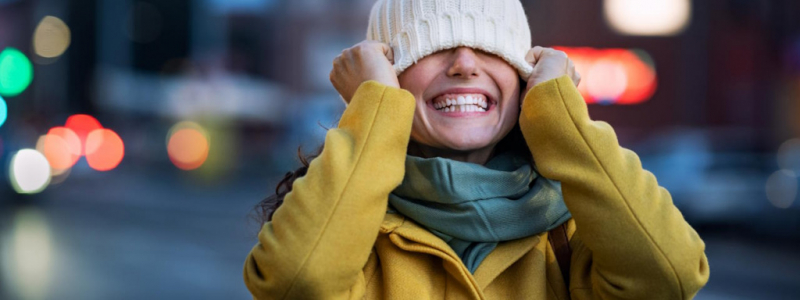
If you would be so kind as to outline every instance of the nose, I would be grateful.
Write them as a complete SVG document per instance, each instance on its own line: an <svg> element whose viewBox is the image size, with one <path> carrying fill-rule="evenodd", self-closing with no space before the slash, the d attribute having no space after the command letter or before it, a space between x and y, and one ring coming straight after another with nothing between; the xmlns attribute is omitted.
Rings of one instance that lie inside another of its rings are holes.
<svg viewBox="0 0 800 300"><path fill-rule="evenodd" d="M453 49L452 56L452 62L447 72L448 76L453 77L471 78L477 76L478 76L478 64L479 60L475 51L472 48L463 46Z"/></svg>

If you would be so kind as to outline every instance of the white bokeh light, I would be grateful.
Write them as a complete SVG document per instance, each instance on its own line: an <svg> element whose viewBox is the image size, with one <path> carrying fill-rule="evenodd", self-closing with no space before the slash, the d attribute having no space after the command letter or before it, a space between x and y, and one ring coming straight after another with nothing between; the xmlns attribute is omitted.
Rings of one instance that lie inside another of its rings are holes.
<svg viewBox="0 0 800 300"><path fill-rule="evenodd" d="M604 13L606 20L613 29L621 34L632 35L657 36L666 36L675 35L683 31L690 21L691 15L691 0L604 0Z"/></svg>
<svg viewBox="0 0 800 300"><path fill-rule="evenodd" d="M798 189L797 174L789 170L778 170L771 175L767 180L765 189L768 200L775 207L784 209L791 206L797 196Z"/></svg>
<svg viewBox="0 0 800 300"><path fill-rule="evenodd" d="M790 170L796 173L800 173L800 139L795 138L785 141L780 147L778 151L777 156L778 164L781 169Z"/></svg>
<svg viewBox="0 0 800 300"><path fill-rule="evenodd" d="M41 192L48 184L51 177L51 169L49 164L44 155L37 151L32 149L24 149L19 151L12 157L9 172L11 183L15 190L19 193L27 194Z"/></svg>

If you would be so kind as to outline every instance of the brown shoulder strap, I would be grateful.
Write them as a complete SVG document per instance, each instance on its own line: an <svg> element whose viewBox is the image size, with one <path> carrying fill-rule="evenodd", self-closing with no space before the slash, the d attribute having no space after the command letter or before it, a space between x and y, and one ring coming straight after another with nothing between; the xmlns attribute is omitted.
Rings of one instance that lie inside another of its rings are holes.
<svg viewBox="0 0 800 300"><path fill-rule="evenodd" d="M567 233L567 222L564 222L563 224L549 231L548 238L552 246L567 289L569 289L569 273L572 250L569 244L569 239Z"/></svg>

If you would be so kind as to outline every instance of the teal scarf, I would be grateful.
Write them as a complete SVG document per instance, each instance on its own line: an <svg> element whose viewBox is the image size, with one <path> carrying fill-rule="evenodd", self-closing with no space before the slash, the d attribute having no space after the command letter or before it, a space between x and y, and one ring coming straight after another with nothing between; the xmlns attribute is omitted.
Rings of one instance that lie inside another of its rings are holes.
<svg viewBox="0 0 800 300"><path fill-rule="evenodd" d="M442 158L423 158L407 155L404 181L389 195L390 213L399 213L417 222L442 239L456 252L472 274L484 259L500 242L531 236L553 229L569 219L571 215L563 201L559 182L542 177L532 168L528 160L519 155L504 153L493 157L485 166Z"/></svg>

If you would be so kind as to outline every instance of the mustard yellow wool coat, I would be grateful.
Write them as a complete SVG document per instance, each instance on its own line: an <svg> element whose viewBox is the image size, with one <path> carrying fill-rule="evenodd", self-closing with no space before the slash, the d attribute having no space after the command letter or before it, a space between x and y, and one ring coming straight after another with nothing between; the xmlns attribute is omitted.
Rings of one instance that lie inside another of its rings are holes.
<svg viewBox="0 0 800 300"><path fill-rule="evenodd" d="M702 240L672 203L671 197L650 172L643 170L636 154L619 146L613 129L605 122L590 120L585 103L568 76L538 84L526 95L519 122L541 175L561 182L564 199L573 216L568 227L572 253L569 288L564 282L546 233L498 244L472 275L446 243L413 221L396 214L386 214L388 194L403 181L406 152L415 108L415 98L407 91L368 81L360 85L337 128L328 131L322 155L313 160L306 176L296 180L284 203L259 233L259 242L247 257L244 268L244 282L256 299L566 299L568 294L573 299L691 299L708 280L709 270Z"/></svg>

